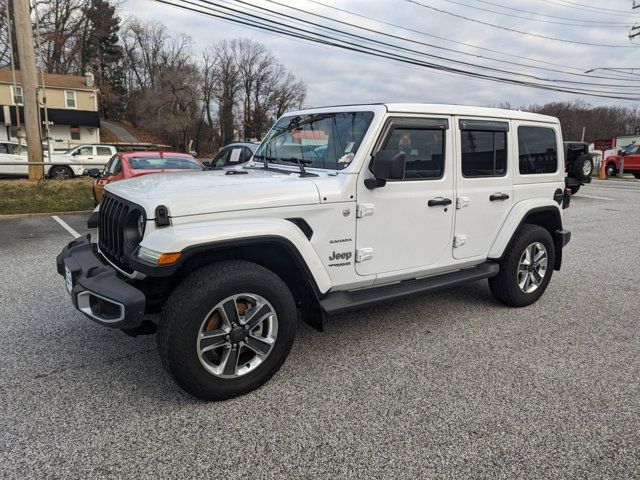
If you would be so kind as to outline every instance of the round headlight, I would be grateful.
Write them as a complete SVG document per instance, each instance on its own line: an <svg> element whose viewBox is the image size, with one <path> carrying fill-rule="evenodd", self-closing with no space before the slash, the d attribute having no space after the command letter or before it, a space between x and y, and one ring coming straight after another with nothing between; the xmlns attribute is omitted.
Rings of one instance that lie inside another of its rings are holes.
<svg viewBox="0 0 640 480"><path fill-rule="evenodd" d="M144 215L138 210L133 210L126 216L124 227L124 238L127 244L130 248L134 248L138 246L142 239L144 234L145 222Z"/></svg>

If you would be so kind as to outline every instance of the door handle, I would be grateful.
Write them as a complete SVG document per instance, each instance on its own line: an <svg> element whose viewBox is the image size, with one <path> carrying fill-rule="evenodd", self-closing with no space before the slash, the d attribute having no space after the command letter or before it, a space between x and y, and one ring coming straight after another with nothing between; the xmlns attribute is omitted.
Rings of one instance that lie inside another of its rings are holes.
<svg viewBox="0 0 640 480"><path fill-rule="evenodd" d="M490 201L499 201L506 200L510 198L508 194L496 193L491 195L490 196Z"/></svg>
<svg viewBox="0 0 640 480"><path fill-rule="evenodd" d="M428 201L428 205L429 207L440 206L447 206L452 204L452 200L447 198L435 198L437 199L432 199Z"/></svg>

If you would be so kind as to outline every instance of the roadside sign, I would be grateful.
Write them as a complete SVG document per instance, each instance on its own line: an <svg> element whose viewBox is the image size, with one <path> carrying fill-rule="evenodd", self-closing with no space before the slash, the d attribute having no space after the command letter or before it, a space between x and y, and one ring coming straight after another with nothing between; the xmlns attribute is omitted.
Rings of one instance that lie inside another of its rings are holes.
<svg viewBox="0 0 640 480"><path fill-rule="evenodd" d="M594 143L594 149L596 150L605 151L610 150L615 148L615 143L616 139L614 137L613 139L599 140L595 140Z"/></svg>

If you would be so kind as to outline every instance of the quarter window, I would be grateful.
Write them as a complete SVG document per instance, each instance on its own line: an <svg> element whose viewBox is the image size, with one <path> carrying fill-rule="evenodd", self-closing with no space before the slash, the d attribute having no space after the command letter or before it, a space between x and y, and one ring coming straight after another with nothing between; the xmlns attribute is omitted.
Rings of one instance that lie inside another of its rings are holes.
<svg viewBox="0 0 640 480"><path fill-rule="evenodd" d="M406 157L405 180L418 179L434 179L441 178L443 174L444 158L444 139L445 131L441 129L411 128L395 128L392 132L383 149L403 151Z"/></svg>
<svg viewBox="0 0 640 480"><path fill-rule="evenodd" d="M66 107L66 108L75 109L76 107L76 92L74 91L65 91Z"/></svg>
<svg viewBox="0 0 640 480"><path fill-rule="evenodd" d="M518 129L519 169L521 175L555 173L558 168L558 160L557 141L555 131L550 128L521 126Z"/></svg>

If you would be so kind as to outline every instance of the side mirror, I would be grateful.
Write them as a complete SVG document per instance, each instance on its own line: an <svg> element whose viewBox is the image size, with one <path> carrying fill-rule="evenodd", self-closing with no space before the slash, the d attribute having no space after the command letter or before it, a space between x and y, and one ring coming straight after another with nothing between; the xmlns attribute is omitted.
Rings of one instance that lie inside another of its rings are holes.
<svg viewBox="0 0 640 480"><path fill-rule="evenodd" d="M625 154L626 153L622 150L618 150L617 154L621 156L624 156Z"/></svg>
<svg viewBox="0 0 640 480"><path fill-rule="evenodd" d="M101 177L102 175L100 170L96 168L90 168L87 173L89 177L94 178L96 179Z"/></svg>
<svg viewBox="0 0 640 480"><path fill-rule="evenodd" d="M373 160L373 165L372 172L375 178L365 180L365 186L370 189L374 189L386 185L386 180L400 180L404 178L405 172L406 155L405 152L394 150L383 150L376 153Z"/></svg>

